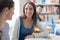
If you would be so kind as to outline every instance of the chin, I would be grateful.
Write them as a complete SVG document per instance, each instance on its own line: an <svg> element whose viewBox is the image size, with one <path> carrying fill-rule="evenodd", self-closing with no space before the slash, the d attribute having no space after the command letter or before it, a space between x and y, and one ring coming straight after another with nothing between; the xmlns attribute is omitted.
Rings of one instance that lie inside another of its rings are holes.
<svg viewBox="0 0 60 40"><path fill-rule="evenodd" d="M31 15L27 16L29 18L32 16L29 16Z"/></svg>
<svg viewBox="0 0 60 40"><path fill-rule="evenodd" d="M30 18L32 17L27 17Z"/></svg>
<svg viewBox="0 0 60 40"><path fill-rule="evenodd" d="M8 18L10 19L6 19L8 20L12 20L12 18Z"/></svg>
<svg viewBox="0 0 60 40"><path fill-rule="evenodd" d="M11 20L12 20L12 18L8 19Z"/></svg>

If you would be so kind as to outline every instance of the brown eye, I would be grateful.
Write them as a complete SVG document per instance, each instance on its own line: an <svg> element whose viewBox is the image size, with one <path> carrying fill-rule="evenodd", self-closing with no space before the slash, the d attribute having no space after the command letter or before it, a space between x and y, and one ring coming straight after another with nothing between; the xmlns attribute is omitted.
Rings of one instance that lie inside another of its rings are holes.
<svg viewBox="0 0 60 40"><path fill-rule="evenodd" d="M28 10L28 8L25 8L25 10Z"/></svg>
<svg viewBox="0 0 60 40"><path fill-rule="evenodd" d="M32 10L32 8L28 8L31 10Z"/></svg>

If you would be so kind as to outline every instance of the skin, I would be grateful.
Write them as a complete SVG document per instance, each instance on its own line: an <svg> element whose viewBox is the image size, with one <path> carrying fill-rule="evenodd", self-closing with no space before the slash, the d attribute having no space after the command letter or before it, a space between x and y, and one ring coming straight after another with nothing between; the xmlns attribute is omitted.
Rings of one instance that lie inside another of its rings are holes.
<svg viewBox="0 0 60 40"><path fill-rule="evenodd" d="M14 13L14 7L12 7L9 11L9 13L7 15L7 20L11 20Z"/></svg>
<svg viewBox="0 0 60 40"><path fill-rule="evenodd" d="M25 14L29 20L30 19L31 19L34 12L33 7L31 4L27 4L25 7Z"/></svg>

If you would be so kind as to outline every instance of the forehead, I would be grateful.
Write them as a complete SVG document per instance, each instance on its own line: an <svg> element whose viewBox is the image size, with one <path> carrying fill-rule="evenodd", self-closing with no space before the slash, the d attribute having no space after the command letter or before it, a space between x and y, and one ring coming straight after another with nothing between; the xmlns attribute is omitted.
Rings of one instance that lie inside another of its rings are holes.
<svg viewBox="0 0 60 40"><path fill-rule="evenodd" d="M34 7L30 4L27 4L26 3L25 8L29 7L32 8Z"/></svg>

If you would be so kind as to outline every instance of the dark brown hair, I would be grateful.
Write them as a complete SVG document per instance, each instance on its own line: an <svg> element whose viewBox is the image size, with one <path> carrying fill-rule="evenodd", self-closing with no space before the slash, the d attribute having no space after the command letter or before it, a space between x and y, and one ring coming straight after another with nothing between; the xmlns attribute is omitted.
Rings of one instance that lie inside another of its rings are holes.
<svg viewBox="0 0 60 40"><path fill-rule="evenodd" d="M23 12L26 19L25 11L25 7L27 4L31 4L33 7L34 12L32 18L34 24L36 24L37 20L36 11L36 7L34 3L32 2L28 2L24 5L23 10Z"/></svg>
<svg viewBox="0 0 60 40"><path fill-rule="evenodd" d="M8 9L12 8L14 5L14 4L13 0L0 0L0 14L4 8L8 7Z"/></svg>

